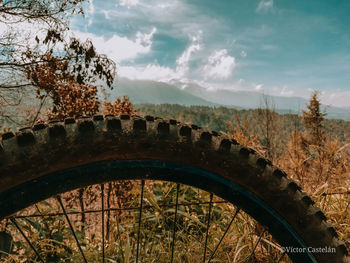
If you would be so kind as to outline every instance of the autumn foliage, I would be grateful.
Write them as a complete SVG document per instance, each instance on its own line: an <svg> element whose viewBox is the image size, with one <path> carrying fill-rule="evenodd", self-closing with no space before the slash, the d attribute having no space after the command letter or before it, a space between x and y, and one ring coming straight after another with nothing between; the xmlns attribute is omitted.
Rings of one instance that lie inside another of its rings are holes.
<svg viewBox="0 0 350 263"><path fill-rule="evenodd" d="M83 83L80 83L76 76L70 73L68 69L69 65L68 61L62 61L49 53L45 55L45 62L28 66L27 71L27 77L35 88L38 100L45 101L48 97L51 101L50 106L46 113L49 119L63 119L69 117L88 116L92 116L101 111L101 105L104 106L102 110L104 114L112 114L116 115L123 114L135 114L135 111L127 96L121 98L117 98L114 103L107 102L101 103L98 97L98 91L97 86Z"/></svg>
<svg viewBox="0 0 350 263"><path fill-rule="evenodd" d="M335 138L327 135L324 124L326 113L321 111L321 104L318 96L318 92L313 92L306 109L302 111L301 120L305 130L294 129L289 136L289 140L281 155L272 152L271 156L277 156L271 159L277 166L281 168L293 179L309 194L326 215L337 230L341 238L347 242L347 246L349 246L350 228L350 219L348 210L350 202L350 154L349 149L350 143L341 143ZM245 121L243 127L237 116L236 118L236 126L231 122L228 123L232 131L228 133L222 132L230 138L235 140L244 145L252 148L265 157L268 158L265 147L261 146L261 137L250 133L248 121Z"/></svg>
<svg viewBox="0 0 350 263"><path fill-rule="evenodd" d="M241 127L241 122L238 116L236 116L236 121L237 125L236 126L230 121L227 122L227 123L232 131L227 133L222 131L221 132L222 134L230 138L235 140L239 143L245 146L252 148L260 154L265 156L266 150L259 142L259 136L257 135L251 134L249 131L249 124L248 119L244 121L243 127Z"/></svg>
<svg viewBox="0 0 350 263"><path fill-rule="evenodd" d="M99 102L97 96L97 87L89 84L79 84L74 76L66 71L69 65L67 61L59 61L59 58L55 57L50 54L45 54L46 62L30 66L30 69L27 70L27 76L35 87L36 94L39 99L43 100L49 97L52 101L53 106L48 110L47 114L49 118L62 119L66 117L89 116L96 114L99 109Z"/></svg>
<svg viewBox="0 0 350 263"><path fill-rule="evenodd" d="M114 114L112 115L127 114L132 115L136 113L135 109L134 109L132 104L129 100L128 96L124 96L121 98L116 98L115 102L114 103L106 102L104 104L104 114Z"/></svg>
<svg viewBox="0 0 350 263"><path fill-rule="evenodd" d="M324 118L327 114L321 112L320 105L320 101L318 97L318 92L314 92L311 96L309 103L306 110L302 111L302 121L306 130L302 132L296 130L292 132L285 152L278 161L280 166L282 167L307 190L314 191L319 187L324 184L334 187L342 184L342 181L346 180L349 170L347 156L346 152L349 144L340 145L338 140L326 136L324 122Z"/></svg>
<svg viewBox="0 0 350 263"><path fill-rule="evenodd" d="M306 137L311 144L318 145L322 145L326 138L325 137L324 117L327 115L325 112L321 112L320 101L318 97L319 93L316 91L312 93L308 106L307 104L307 110L302 110L302 120L304 125L306 129Z"/></svg>

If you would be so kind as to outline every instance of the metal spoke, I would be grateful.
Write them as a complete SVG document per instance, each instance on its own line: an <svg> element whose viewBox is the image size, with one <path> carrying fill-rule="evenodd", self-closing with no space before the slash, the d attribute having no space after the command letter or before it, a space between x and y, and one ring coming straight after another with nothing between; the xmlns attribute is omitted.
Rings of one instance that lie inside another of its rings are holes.
<svg viewBox="0 0 350 263"><path fill-rule="evenodd" d="M105 261L105 237L104 220L104 184L101 184L101 197L102 213L102 263L106 262Z"/></svg>
<svg viewBox="0 0 350 263"><path fill-rule="evenodd" d="M178 200L179 194L180 184L177 184L176 196L176 200L175 213L174 218L173 229L172 246L171 259L171 263L173 262L174 249L175 245L175 240L176 226L176 222L178 206Z"/></svg>
<svg viewBox="0 0 350 263"><path fill-rule="evenodd" d="M259 236L258 240L249 256L245 262L246 263L248 263L252 255L254 254L255 250L260 242L264 233L265 233L266 229L264 229Z"/></svg>
<svg viewBox="0 0 350 263"><path fill-rule="evenodd" d="M35 248L28 238L26 236L22 230L17 223L17 222L14 218L10 218L11 221L19 231L24 238L31 248L35 253L38 257L40 261L44 263L44 261L37 250Z"/></svg>
<svg viewBox="0 0 350 263"><path fill-rule="evenodd" d="M67 214L62 201L60 196L55 197L57 198L58 202L59 202L64 214L67 221L74 237L78 247L80 251L85 263L87 263L87 261L84 254L79 242L72 225L70 220Z"/></svg>
<svg viewBox="0 0 350 263"><path fill-rule="evenodd" d="M207 223L206 234L205 241L204 254L203 259L203 263L205 263L206 257L207 245L209 229L210 225L211 213L212 203L213 197L213 193L210 193L210 194L209 211Z"/></svg>
<svg viewBox="0 0 350 263"><path fill-rule="evenodd" d="M142 214L143 202L144 186L145 183L143 179L141 182L141 198L140 202L139 219L138 229L137 240L137 250L136 259L136 263L138 263L139 253L139 248L140 234L141 226Z"/></svg>
<svg viewBox="0 0 350 263"><path fill-rule="evenodd" d="M283 251L282 255L280 257L277 262L278 263L280 263L282 259L283 259L286 254L286 251Z"/></svg>
<svg viewBox="0 0 350 263"><path fill-rule="evenodd" d="M240 208L237 208L230 222L221 238L211 255L207 263L210 263L216 252L224 238L232 224L235 218L238 214L240 210Z"/></svg>

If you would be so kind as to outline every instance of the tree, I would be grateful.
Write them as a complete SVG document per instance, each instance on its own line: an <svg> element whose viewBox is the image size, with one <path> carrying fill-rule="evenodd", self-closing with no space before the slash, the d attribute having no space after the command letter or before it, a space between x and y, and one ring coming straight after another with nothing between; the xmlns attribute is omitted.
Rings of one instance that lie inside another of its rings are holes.
<svg viewBox="0 0 350 263"><path fill-rule="evenodd" d="M327 137L325 133L324 120L326 113L321 113L320 106L320 102L318 97L319 93L315 91L312 94L306 109L302 111L302 121L305 127L305 132L302 133L296 129L291 135L285 153L279 160L279 165L287 171L292 177L300 182L303 187L307 186L313 192L324 184L333 185L338 185L348 172L347 161L344 157L344 152L350 144L340 145L337 139Z"/></svg>
<svg viewBox="0 0 350 263"><path fill-rule="evenodd" d="M99 79L104 80L109 88L111 87L115 76L115 63L105 56L97 53L91 41L87 40L83 43L76 39L67 35L69 28L68 22L71 15L84 13L82 4L88 0L16 0L6 1L0 0L0 27L6 29L0 36L0 112L5 113L4 107L17 105L21 103L22 92L34 89L39 92L40 106L46 97L54 97L57 92L71 96L67 89L63 91L63 86L69 83L74 87L71 92L78 92L78 85L81 91L87 91L89 97L93 96L94 88L90 85ZM55 75L47 73L53 73L55 67L59 69ZM45 72L45 77L34 73ZM21 31L21 28L32 28L28 31ZM52 91L49 86L54 76L56 80L51 84ZM47 96L40 96L46 92ZM62 103L58 100L58 107ZM2 117L7 117L4 113Z"/></svg>
<svg viewBox="0 0 350 263"><path fill-rule="evenodd" d="M320 145L324 143L325 139L324 123L324 117L328 114L324 113L326 112L322 113L320 107L319 93L318 91L314 91L311 96L309 103L307 106L308 111L304 110L302 110L302 119L304 126L305 126L308 138L309 139L311 144L318 145Z"/></svg>
<svg viewBox="0 0 350 263"><path fill-rule="evenodd" d="M273 101L271 97L263 94L262 99L263 106L257 109L258 114L259 122L258 121L260 131L258 132L262 135L260 137L262 144L266 149L266 153L265 154L267 158L271 159L275 159L277 149L275 141L276 136L279 129L279 125L277 119L278 116L275 110L275 106Z"/></svg>
<svg viewBox="0 0 350 263"><path fill-rule="evenodd" d="M35 91L39 99L44 102L48 96L52 100L52 106L47 110L46 115L51 119L61 119L69 117L86 116L92 116L98 112L100 103L97 96L97 87L93 85L78 83L72 74L65 70L68 65L68 61L59 61L58 58L52 57L48 53L47 58L48 62L28 66L27 77L35 87ZM40 112L40 107L39 110L32 122L34 124Z"/></svg>

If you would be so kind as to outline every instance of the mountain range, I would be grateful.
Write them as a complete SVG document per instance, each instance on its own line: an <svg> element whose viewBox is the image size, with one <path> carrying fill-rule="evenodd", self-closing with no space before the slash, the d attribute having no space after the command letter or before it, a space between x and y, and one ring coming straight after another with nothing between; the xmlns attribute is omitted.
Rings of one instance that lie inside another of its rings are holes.
<svg viewBox="0 0 350 263"><path fill-rule="evenodd" d="M274 107L278 113L292 113L296 114L301 112L305 108L308 103L308 99L297 97L288 97L265 95L259 92L243 91L239 91L219 89L214 90L205 88L195 83L183 83L179 81L174 81L167 83L148 80L131 80L124 78L119 78L116 83L112 92L111 96L118 96L127 95L133 104L142 104L146 103L155 104L177 104L189 106L190 105L199 105L217 107L222 106L239 109L252 109L264 107L264 96ZM327 114L327 118L336 119L341 119L350 121L350 108L322 105L322 110L326 110Z"/></svg>

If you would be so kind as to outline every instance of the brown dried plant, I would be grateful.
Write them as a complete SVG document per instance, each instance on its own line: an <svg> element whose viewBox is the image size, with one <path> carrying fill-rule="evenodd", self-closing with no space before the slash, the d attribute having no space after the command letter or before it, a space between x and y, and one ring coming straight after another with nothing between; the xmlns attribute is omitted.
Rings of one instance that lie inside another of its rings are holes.
<svg viewBox="0 0 350 263"><path fill-rule="evenodd" d="M314 91L311 96L309 103L307 106L307 110L302 110L302 121L306 129L306 133L305 137L309 142L310 144L317 145L322 145L325 141L325 134L324 119L327 114L325 112L321 112L321 103L319 97L319 91Z"/></svg>
<svg viewBox="0 0 350 263"><path fill-rule="evenodd" d="M43 101L48 97L52 100L52 107L46 112L49 119L62 119L68 117L87 116L91 116L97 113L99 109L99 101L97 97L97 87L92 85L78 83L76 77L68 72L67 68L69 65L67 61L60 61L58 57L54 57L49 52L45 57L46 62L40 63L33 66L27 72L27 76L36 88L35 91L37 95L37 98Z"/></svg>
<svg viewBox="0 0 350 263"><path fill-rule="evenodd" d="M276 165L286 171L288 175L299 183L304 191L305 191L316 201L316 205L321 208L337 230L341 239L345 240L347 247L350 247L350 216L349 212L350 184L350 156L349 143L340 144L336 138L331 138L326 135L325 129L323 121L327 113L321 113L318 93L314 92L311 97L307 110L303 111L303 115L301 119L306 130L303 133L296 128L290 135L290 139L284 152L280 157L275 160ZM253 148L259 153L265 155L265 148L260 145L260 139L257 135L253 135L249 133L248 121L245 121L243 129L237 116L236 119L236 127L232 122L228 122L231 132L223 134L245 146Z"/></svg>
<svg viewBox="0 0 350 263"><path fill-rule="evenodd" d="M258 135L254 135L249 132L249 124L248 120L245 120L244 123L243 128L241 127L241 123L238 116L236 114L236 121L237 125L236 126L230 121L227 122L232 132L225 132L221 131L221 133L231 139L235 140L239 143L247 147L249 147L255 150L260 154L264 156L265 156L266 150L261 144L260 144Z"/></svg>
<svg viewBox="0 0 350 263"><path fill-rule="evenodd" d="M312 192L319 187L326 183L331 187L338 185L341 181L346 179L349 169L347 165L348 161L346 151L349 144L340 145L338 140L327 137L325 133L324 120L326 113L321 113L320 107L321 103L318 97L318 92L313 92L306 110L302 111L303 114L301 118L305 127L305 132L302 133L296 130L292 133L284 155L279 159L278 164L284 169L305 188Z"/></svg>
<svg viewBox="0 0 350 263"><path fill-rule="evenodd" d="M114 103L106 102L104 104L104 114L114 114L112 115L127 114L132 115L136 113L136 111L133 107L133 106L128 97L128 96L125 95L121 98L117 97Z"/></svg>

